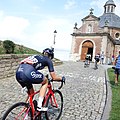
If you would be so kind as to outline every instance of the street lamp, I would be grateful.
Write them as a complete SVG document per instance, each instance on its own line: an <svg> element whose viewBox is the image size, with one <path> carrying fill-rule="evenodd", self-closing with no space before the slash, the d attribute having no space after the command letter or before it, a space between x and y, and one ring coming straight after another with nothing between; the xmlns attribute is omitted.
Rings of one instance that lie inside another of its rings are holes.
<svg viewBox="0 0 120 120"><path fill-rule="evenodd" d="M56 41L55 43L55 39L57 32L55 29L54 34L54 38L53 45L55 45Z"/></svg>

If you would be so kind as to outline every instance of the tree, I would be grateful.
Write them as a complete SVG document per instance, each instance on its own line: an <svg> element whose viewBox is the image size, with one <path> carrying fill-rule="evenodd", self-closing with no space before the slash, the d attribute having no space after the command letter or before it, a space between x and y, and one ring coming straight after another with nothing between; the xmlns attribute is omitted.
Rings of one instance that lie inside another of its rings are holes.
<svg viewBox="0 0 120 120"><path fill-rule="evenodd" d="M13 42L9 40L5 40L4 42L3 40L3 46L7 55L8 54L14 53L14 50L15 46L14 42Z"/></svg>

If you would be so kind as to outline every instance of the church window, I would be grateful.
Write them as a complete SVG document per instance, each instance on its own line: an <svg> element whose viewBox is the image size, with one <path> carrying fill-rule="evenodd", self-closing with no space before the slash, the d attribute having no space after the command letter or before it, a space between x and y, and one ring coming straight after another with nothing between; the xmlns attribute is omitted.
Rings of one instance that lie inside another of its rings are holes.
<svg viewBox="0 0 120 120"><path fill-rule="evenodd" d="M107 11L109 14L110 10L110 6L109 5Z"/></svg>
<svg viewBox="0 0 120 120"><path fill-rule="evenodd" d="M120 38L120 33L116 33L115 36L115 38L119 40Z"/></svg>
<svg viewBox="0 0 120 120"><path fill-rule="evenodd" d="M111 11L112 13L114 9L112 5Z"/></svg>

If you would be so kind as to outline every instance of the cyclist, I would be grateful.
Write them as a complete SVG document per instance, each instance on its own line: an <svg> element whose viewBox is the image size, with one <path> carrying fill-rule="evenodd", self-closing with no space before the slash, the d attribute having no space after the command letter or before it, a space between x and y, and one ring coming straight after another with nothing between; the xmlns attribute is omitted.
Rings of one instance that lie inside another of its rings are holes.
<svg viewBox="0 0 120 120"><path fill-rule="evenodd" d="M53 80L63 80L61 81L65 82L65 77L63 76L64 77L57 76L54 70L54 69L53 65L52 60L54 57L54 49L52 49L46 48L45 50L44 48L42 55L36 55L30 56L26 58L21 61L19 66L16 72L16 78L17 80L23 88L27 87L28 91L28 94L30 94L34 93L34 89L32 84L42 84L42 87L41 85L39 96L37 108L38 111L47 111L48 108L44 107L42 107L42 103L47 89L48 83L48 79L39 71L37 70L42 70L43 68L47 66L50 74Z"/></svg>
<svg viewBox="0 0 120 120"><path fill-rule="evenodd" d="M85 62L84 67L89 66L90 62L90 55L88 53L85 58Z"/></svg>
<svg viewBox="0 0 120 120"><path fill-rule="evenodd" d="M94 58L95 60L95 68L97 69L98 68L97 63L98 63L100 59L100 55L98 54L94 56L96 57Z"/></svg>

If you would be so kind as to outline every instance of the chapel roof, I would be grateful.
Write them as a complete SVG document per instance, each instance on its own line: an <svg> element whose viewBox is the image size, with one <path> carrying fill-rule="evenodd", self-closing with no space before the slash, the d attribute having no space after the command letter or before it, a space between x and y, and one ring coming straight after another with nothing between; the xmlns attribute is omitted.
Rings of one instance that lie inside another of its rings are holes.
<svg viewBox="0 0 120 120"><path fill-rule="evenodd" d="M115 8L116 6L113 0L109 0L105 3L104 7L104 11L103 15L98 18L100 18L99 25L100 27L104 27L105 26L105 22L108 21L108 27L116 28L120 28L120 17L113 12L115 12Z"/></svg>

